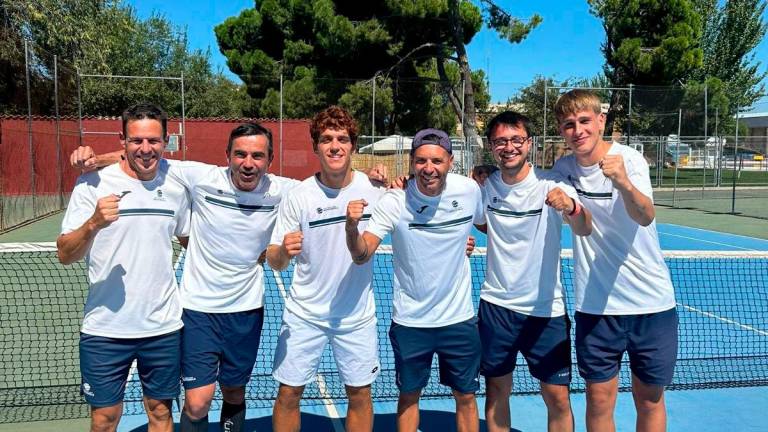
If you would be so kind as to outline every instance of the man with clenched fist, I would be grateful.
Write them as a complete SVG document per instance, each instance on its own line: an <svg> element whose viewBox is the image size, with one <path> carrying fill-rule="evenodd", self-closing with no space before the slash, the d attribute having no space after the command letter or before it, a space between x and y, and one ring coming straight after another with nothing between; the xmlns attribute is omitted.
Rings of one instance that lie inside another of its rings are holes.
<svg viewBox="0 0 768 432"><path fill-rule="evenodd" d="M611 431L615 429L613 414L617 395L619 366L624 352L628 353L632 375L632 390L637 412L637 431L663 431L666 427L666 413L663 387L671 383L677 354L678 323L674 290L659 245L648 165L643 156L628 146L602 140L606 121L599 98L593 92L578 89L562 94L554 108L560 131L572 153L558 160L553 168L572 183L587 210L591 210L594 230L590 236L574 239L576 348L579 371L587 383L587 430L592 431Z"/></svg>

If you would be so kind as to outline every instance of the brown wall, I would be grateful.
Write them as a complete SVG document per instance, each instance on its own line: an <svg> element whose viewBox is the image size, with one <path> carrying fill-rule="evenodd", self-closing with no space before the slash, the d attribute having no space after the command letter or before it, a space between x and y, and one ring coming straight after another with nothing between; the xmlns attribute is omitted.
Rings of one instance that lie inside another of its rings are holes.
<svg viewBox="0 0 768 432"><path fill-rule="evenodd" d="M70 192L79 173L69 167L68 156L80 143L77 119L60 120L61 158L57 158L56 123L53 119L38 118L32 121L32 139L34 156L35 190L37 194L45 193ZM7 195L23 195L33 193L31 157L29 148L28 120L24 117L0 118L0 193ZM275 156L269 172L303 180L319 170L319 164L312 151L308 120L283 120L282 155L279 137L279 122L273 119L260 122L272 131ZM205 119L187 119L186 124L186 159L221 165L226 165L226 148L229 132L243 120ZM93 147L98 154L120 149L118 133L122 130L120 119L83 118L83 144ZM180 120L169 120L168 133L180 133ZM167 158L182 159L182 151L166 153Z"/></svg>

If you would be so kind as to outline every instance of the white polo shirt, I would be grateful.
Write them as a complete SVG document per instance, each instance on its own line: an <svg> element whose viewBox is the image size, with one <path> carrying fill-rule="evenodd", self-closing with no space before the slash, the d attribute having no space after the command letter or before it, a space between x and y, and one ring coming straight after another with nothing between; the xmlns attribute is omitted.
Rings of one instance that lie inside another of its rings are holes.
<svg viewBox="0 0 768 432"><path fill-rule="evenodd" d="M372 289L373 261L359 266L353 263L346 244L345 224L347 204L353 200L364 199L368 202L367 215L380 198L384 189L374 186L365 174L355 171L351 183L342 189L333 189L322 184L316 176L308 178L295 187L280 206L276 223L269 244L281 245L286 234L295 231L303 232L302 251L296 258L291 287L286 294L285 308L292 313L319 326L338 329L352 329L362 327L375 318L374 298ZM362 228L366 227L368 216L361 223Z"/></svg>
<svg viewBox="0 0 768 432"><path fill-rule="evenodd" d="M156 177L150 181L141 181L125 175L118 163L79 177L71 196L62 224L62 235L71 232L81 227L93 215L98 199L113 194L123 196L118 205L119 215L118 219L97 233L85 257L90 285L85 307L81 331L86 334L114 338L142 338L165 334L182 328L180 299L172 262L172 236L188 236L189 222L189 200L184 186L167 175L169 167L167 161L161 160Z"/></svg>
<svg viewBox="0 0 768 432"><path fill-rule="evenodd" d="M375 208L370 222L365 230L382 239L391 232L394 266L394 306L393 321L399 324L412 327L441 327L471 319L475 313L471 297L472 291L469 259L466 255L466 246L473 224L484 224L481 192L475 181L456 174L448 173L444 191L436 197L427 196L419 191L415 181L408 181L407 190L390 190L384 195Z"/></svg>
<svg viewBox="0 0 768 432"><path fill-rule="evenodd" d="M269 174L262 176L256 188L251 191L238 190L232 183L230 169L196 162L183 162L173 161L171 167L170 174L181 182L190 192L192 203L191 231L181 284L181 299L183 308L208 313L228 313L252 310L263 306L264 288L263 266L257 264L258 257L266 249L277 215L278 206L288 192L298 181Z"/></svg>
<svg viewBox="0 0 768 432"><path fill-rule="evenodd" d="M561 213L545 203L547 195L552 189L559 188L578 202L576 192L571 186L561 182L561 177L555 173L531 168L525 179L514 185L505 184L499 170L488 177L483 188L484 206L486 212L488 241L486 278L481 291L481 299L523 314L544 317L564 316L563 289L560 278L560 243L563 220Z"/></svg>
<svg viewBox="0 0 768 432"><path fill-rule="evenodd" d="M586 167L580 166L572 154L558 160L553 168L574 186L583 204L592 213L593 229L591 236L574 238L574 278L576 310L586 313L604 315L644 314L668 310L675 306L674 290L659 244L655 220L645 228L633 220L626 211L624 200L609 178L604 176L598 164ZM640 192L652 199L652 187L650 181L648 164L640 153L625 145L613 143L607 154L622 155L629 179Z"/></svg>

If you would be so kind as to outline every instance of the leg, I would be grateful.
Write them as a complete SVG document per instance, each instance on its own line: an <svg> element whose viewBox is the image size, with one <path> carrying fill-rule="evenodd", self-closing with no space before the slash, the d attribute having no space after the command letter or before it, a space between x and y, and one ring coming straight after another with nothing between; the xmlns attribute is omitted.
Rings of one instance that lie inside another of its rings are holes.
<svg viewBox="0 0 768 432"><path fill-rule="evenodd" d="M240 432L243 428L245 421L246 408L245 399L245 386L229 387L221 385L221 389L223 398L223 405L221 414L220 427L222 431L231 432Z"/></svg>
<svg viewBox="0 0 768 432"><path fill-rule="evenodd" d="M586 390L587 402L586 423L588 432L611 432L615 431L615 427L613 415L618 391L618 375L609 380L604 382L593 382L587 381L587 388Z"/></svg>
<svg viewBox="0 0 768 432"><path fill-rule="evenodd" d="M115 432L122 413L122 402L115 405L106 407L91 407L91 432Z"/></svg>
<svg viewBox="0 0 768 432"><path fill-rule="evenodd" d="M547 407L548 417L548 431L553 432L557 431L570 432L574 431L574 420L570 404L569 395L569 389L568 385L548 384L541 382L541 393Z"/></svg>
<svg viewBox="0 0 768 432"><path fill-rule="evenodd" d="M373 431L373 409L371 395L371 385L359 387L345 386L347 396L349 402L346 423L346 430L355 432L360 431Z"/></svg>
<svg viewBox="0 0 768 432"><path fill-rule="evenodd" d="M512 386L512 374L510 373L500 377L486 377L486 391L485 414L488 432L509 432L511 425L509 402Z"/></svg>
<svg viewBox="0 0 768 432"><path fill-rule="evenodd" d="M632 380L632 392L637 413L637 419L636 430L639 432L653 432L666 430L666 413L664 397L664 387L659 385L654 385L643 383L637 376L633 375Z"/></svg>
<svg viewBox="0 0 768 432"><path fill-rule="evenodd" d="M272 421L274 432L300 432L300 409L299 404L304 390L304 386L297 387L286 385L281 383L279 388L277 400L275 402Z"/></svg>
<svg viewBox="0 0 768 432"><path fill-rule="evenodd" d="M408 393L400 393L398 400L397 415L397 428L398 432L415 432L418 430L419 422L419 401L421 390Z"/></svg>
<svg viewBox="0 0 768 432"><path fill-rule="evenodd" d="M180 422L180 428L181 432L208 432L208 414L215 390L215 382L201 387L192 388L185 391L185 400Z"/></svg>
<svg viewBox="0 0 768 432"><path fill-rule="evenodd" d="M144 405L148 418L148 432L173 432L172 404L172 400L159 400L150 398L145 396L143 399Z"/></svg>
<svg viewBox="0 0 768 432"><path fill-rule="evenodd" d="M477 405L474 393L461 393L453 389L453 394L456 404L456 416L457 432L479 432L479 419Z"/></svg>

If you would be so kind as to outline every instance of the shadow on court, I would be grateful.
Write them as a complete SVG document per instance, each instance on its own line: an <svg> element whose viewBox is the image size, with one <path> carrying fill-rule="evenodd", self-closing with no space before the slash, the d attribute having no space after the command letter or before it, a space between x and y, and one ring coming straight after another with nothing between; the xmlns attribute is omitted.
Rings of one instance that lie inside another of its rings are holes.
<svg viewBox="0 0 768 432"><path fill-rule="evenodd" d="M431 410L422 410L420 414L420 432L444 432L456 430L455 419L455 414L451 412ZM335 429L330 419L324 416L301 412L301 431L324 431L333 432ZM374 418L374 431L381 432L396 431L396 414L376 414ZM243 431L252 431L263 432L272 431L271 416L266 416L247 420ZM220 432L218 422L210 422L208 432ZM144 425L131 430L131 432L146 432L148 427ZM486 422L481 419L480 424L480 431L486 431ZM523 432L513 428L509 432ZM180 425L176 424L174 430L178 431ZM345 419L339 419L343 425Z"/></svg>

